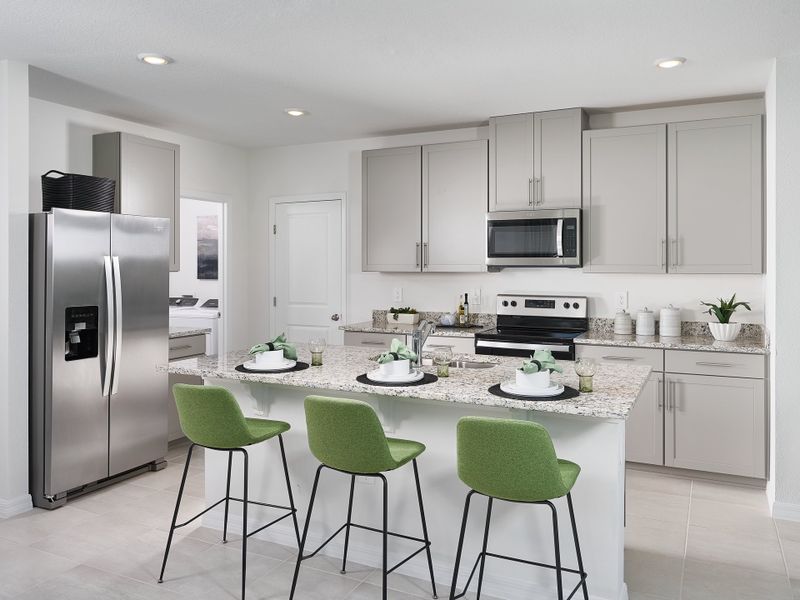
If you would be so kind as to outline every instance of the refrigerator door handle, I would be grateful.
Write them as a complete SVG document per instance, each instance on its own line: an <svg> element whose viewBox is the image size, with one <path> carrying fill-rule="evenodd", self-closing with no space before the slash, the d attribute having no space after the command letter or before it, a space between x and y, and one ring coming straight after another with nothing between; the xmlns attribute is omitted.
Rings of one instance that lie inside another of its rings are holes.
<svg viewBox="0 0 800 600"><path fill-rule="evenodd" d="M110 256L103 256L104 264L106 295L106 317L105 363L102 384L102 392L103 396L108 396L110 392L112 375L114 348L113 342L114 336L114 288L112 270L112 261Z"/></svg>
<svg viewBox="0 0 800 600"><path fill-rule="evenodd" d="M114 362L115 366L121 363L122 341L122 296L120 267L119 256L112 256L114 279L114 309L115 317L114 321L115 331L114 358ZM116 367L112 383L111 392L112 395L118 393L119 379Z"/></svg>

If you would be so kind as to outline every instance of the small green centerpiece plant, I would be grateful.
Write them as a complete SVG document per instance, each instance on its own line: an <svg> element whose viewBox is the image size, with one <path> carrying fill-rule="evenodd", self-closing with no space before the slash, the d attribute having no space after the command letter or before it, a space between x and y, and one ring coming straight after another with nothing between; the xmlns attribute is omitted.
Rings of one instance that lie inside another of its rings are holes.
<svg viewBox="0 0 800 600"><path fill-rule="evenodd" d="M730 319L739 307L743 307L747 310L752 311L749 302L737 301L735 292L728 301L719 297L719 304L712 303L701 301L702 305L707 307L706 313L717 318L717 322L709 322L709 328L714 338L719 341L734 341L739 334L741 329L741 323L731 322Z"/></svg>
<svg viewBox="0 0 800 600"><path fill-rule="evenodd" d="M416 309L409 307L403 307L399 308L391 307L389 312L392 316L392 318L395 322L407 324L416 324L419 319L419 315Z"/></svg>
<svg viewBox="0 0 800 600"><path fill-rule="evenodd" d="M527 360L523 361L522 365L516 370L516 386L523 388L546 388L550 386L550 375L553 371L561 373L563 370L561 366L557 364L552 354L549 350L538 350Z"/></svg>

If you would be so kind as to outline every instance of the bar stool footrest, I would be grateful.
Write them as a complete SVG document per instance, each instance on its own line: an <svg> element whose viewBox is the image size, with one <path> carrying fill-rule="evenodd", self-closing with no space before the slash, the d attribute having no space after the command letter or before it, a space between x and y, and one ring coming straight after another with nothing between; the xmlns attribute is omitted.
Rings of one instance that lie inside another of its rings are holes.
<svg viewBox="0 0 800 600"><path fill-rule="evenodd" d="M291 516L298 511L290 507L257 501L252 500L248 500L247 505L257 505L275 509L288 511L287 513L260 527L246 534L248 538L257 533L258 533L282 520ZM222 498L213 504L184 522L175 525L173 529L184 527L218 506L227 500L243 503L244 499L231 497L229 498Z"/></svg>

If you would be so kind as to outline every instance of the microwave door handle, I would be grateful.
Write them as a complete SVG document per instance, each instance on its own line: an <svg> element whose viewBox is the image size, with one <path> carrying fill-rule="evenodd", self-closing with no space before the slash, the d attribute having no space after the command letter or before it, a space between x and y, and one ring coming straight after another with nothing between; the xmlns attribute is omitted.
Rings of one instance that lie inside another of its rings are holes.
<svg viewBox="0 0 800 600"><path fill-rule="evenodd" d="M557 221L556 242L557 257L563 257L564 254L563 249L563 239L564 219L560 217Z"/></svg>
<svg viewBox="0 0 800 600"><path fill-rule="evenodd" d="M112 261L110 256L104 256L104 266L106 293L106 329L105 352L105 361L102 385L102 392L103 396L108 396L110 392L111 386L114 346L113 347L114 333L114 290L112 270Z"/></svg>
<svg viewBox="0 0 800 600"><path fill-rule="evenodd" d="M119 384L119 365L121 364L122 342L122 291L120 267L119 257L115 256L112 259L114 275L114 288L115 296L114 300L115 312L115 327L114 374L111 391L112 396L118 392Z"/></svg>

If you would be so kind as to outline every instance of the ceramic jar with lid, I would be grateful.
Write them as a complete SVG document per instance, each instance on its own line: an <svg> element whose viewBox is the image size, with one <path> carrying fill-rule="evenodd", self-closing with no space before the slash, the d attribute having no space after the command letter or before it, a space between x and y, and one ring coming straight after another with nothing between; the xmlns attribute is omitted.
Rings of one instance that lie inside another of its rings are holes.
<svg viewBox="0 0 800 600"><path fill-rule="evenodd" d="M661 309L660 314L660 336L665 337L680 337L682 324L681 319L681 313L680 308L674 307L670 304L669 306Z"/></svg>
<svg viewBox="0 0 800 600"><path fill-rule="evenodd" d="M629 335L633 333L633 329L632 320L630 314L623 310L616 313L614 324L614 333L621 335Z"/></svg>
<svg viewBox="0 0 800 600"><path fill-rule="evenodd" d="M651 336L655 335L655 314L646 307L638 312L636 322L636 335L641 336Z"/></svg>

